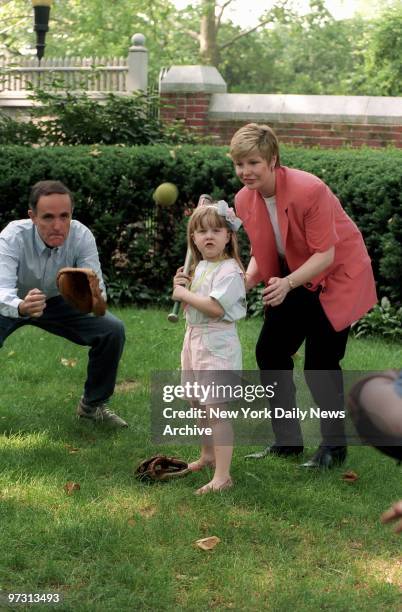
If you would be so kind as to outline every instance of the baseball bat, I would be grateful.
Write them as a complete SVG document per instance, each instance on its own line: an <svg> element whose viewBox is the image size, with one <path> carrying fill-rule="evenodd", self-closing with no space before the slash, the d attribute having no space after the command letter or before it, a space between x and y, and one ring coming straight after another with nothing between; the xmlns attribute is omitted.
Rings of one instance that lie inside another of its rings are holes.
<svg viewBox="0 0 402 612"><path fill-rule="evenodd" d="M168 316L168 320L172 323L176 323L178 322L181 303L180 301L175 301L173 308L171 312ZM189 274L192 262L192 255L191 250L192 249L188 248L186 254L183 269L183 273L187 275ZM197 208L201 206L211 204L213 200L211 196L207 194L202 194L199 198Z"/></svg>

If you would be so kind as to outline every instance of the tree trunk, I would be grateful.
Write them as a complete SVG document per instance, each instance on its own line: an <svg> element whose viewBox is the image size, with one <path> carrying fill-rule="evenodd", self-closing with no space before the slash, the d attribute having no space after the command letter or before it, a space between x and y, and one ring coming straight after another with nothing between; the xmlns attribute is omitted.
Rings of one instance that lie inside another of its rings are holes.
<svg viewBox="0 0 402 612"><path fill-rule="evenodd" d="M200 26L200 56L203 64L218 66L219 62L219 53L217 43L217 28L215 16L215 0L202 0L202 12Z"/></svg>

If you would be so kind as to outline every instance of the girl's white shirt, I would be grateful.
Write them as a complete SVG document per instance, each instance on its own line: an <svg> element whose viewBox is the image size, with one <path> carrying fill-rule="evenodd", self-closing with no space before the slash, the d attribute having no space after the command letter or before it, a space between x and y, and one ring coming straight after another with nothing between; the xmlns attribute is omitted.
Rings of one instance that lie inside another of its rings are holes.
<svg viewBox="0 0 402 612"><path fill-rule="evenodd" d="M243 273L236 260L231 258L215 262L210 262L203 259L196 267L191 285L190 290L195 293L202 296L214 298L221 306L225 312L220 318L211 318L190 305L186 306L185 313L187 323L191 325L206 325L212 322L222 321L228 323L232 323L245 317L247 309L246 300L246 294Z"/></svg>

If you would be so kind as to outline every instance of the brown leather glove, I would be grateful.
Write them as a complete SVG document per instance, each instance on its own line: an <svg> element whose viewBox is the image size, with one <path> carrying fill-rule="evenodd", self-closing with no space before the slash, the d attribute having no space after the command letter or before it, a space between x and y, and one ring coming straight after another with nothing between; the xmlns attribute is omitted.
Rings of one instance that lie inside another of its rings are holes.
<svg viewBox="0 0 402 612"><path fill-rule="evenodd" d="M141 462L136 470L136 478L142 481L148 482L159 481L164 481L184 476L190 473L187 462L184 461L175 457L169 457L161 455L157 455Z"/></svg>
<svg viewBox="0 0 402 612"><path fill-rule="evenodd" d="M102 316L106 313L107 306L100 289L99 280L96 274L92 269L86 268L71 268L67 267L59 270L56 279L56 283L62 297L72 306L84 314L93 313L97 316Z"/></svg>

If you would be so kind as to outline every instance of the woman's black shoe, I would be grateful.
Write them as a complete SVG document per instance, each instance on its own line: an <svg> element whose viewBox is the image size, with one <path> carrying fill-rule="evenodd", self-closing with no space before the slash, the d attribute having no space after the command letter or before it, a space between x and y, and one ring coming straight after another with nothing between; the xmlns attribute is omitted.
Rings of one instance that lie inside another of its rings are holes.
<svg viewBox="0 0 402 612"><path fill-rule="evenodd" d="M331 447L329 446L320 446L312 458L305 463L300 465L299 467L308 468L330 469L336 465L340 465L346 460L347 450L346 446Z"/></svg>

